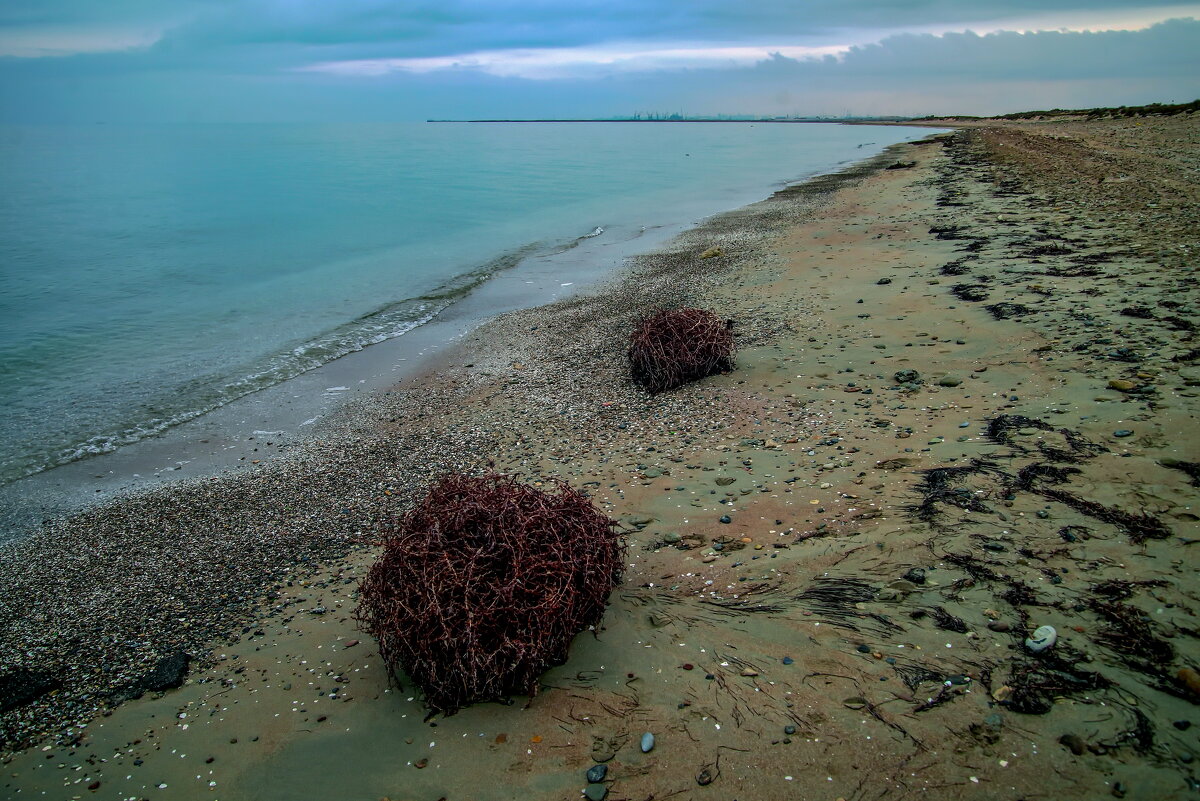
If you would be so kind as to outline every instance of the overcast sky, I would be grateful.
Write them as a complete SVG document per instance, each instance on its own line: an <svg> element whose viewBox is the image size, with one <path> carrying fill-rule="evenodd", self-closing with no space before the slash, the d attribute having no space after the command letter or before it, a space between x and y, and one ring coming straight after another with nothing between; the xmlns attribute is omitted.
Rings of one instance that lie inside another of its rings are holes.
<svg viewBox="0 0 1200 801"><path fill-rule="evenodd" d="M168 121L415 120L429 118L597 116L651 112L781 114L989 114L1030 109L1190 101L1200 94L1200 2L1132 2L1128 0L6 0L0 7L0 121Z"/></svg>

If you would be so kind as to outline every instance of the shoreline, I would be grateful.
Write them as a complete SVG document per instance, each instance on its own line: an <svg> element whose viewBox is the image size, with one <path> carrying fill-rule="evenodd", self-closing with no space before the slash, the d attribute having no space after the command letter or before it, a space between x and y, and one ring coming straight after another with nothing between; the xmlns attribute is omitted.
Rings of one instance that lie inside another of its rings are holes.
<svg viewBox="0 0 1200 801"><path fill-rule="evenodd" d="M426 322L400 335L366 346L284 380L230 400L199 414L183 413L190 419L104 453L88 455L38 472L0 486L0 542L18 538L48 519L79 511L118 496L184 480L204 478L271 459L282 450L301 446L312 426L355 395L377 393L416 371L422 371L421 362L430 354L451 346L482 322L509 311L551 303L610 279L630 258L658 246L707 217L759 200L783 184L773 179L768 183L740 183L716 189L712 197L679 206L671 220L642 220L651 226L636 230L623 223L599 236L595 231L552 245L527 242L514 262L512 253L500 253L489 264L513 262L497 270Z"/></svg>
<svg viewBox="0 0 1200 801"><path fill-rule="evenodd" d="M1046 792L1047 776L1061 798L1090 798L1122 781L1133 797L1184 798L1187 738L1170 724L1189 715L1188 690L1105 644L1125 607L1151 600L1150 642L1173 647L1166 667L1196 666L1185 534L1195 526L1187 475L1158 462L1195 460L1195 395L1186 363L1189 309L1187 251L1142 249L1131 180L1107 187L1122 203L1109 209L1079 186L1074 208L1057 171L1076 167L1070 141L999 125L994 133L950 133L937 143L899 145L841 175L816 179L685 233L662 252L638 259L632 276L606 293L506 315L466 338L438 368L377 399L351 404L325 435L328 461L265 467L221 490L183 499L152 492L130 518L79 520L95 539L61 529L41 544L70 552L69 563L38 568L80 581L130 569L118 545L100 536L151 518L165 531L164 551L189 529L216 533L235 515L258 510L237 535L165 555L181 582L152 588L154 565L130 577L130 607L193 615L191 599L231 586L233 598L185 642L155 643L110 683L131 680L160 654L246 627L198 663L183 689L123 705L87 729L61 733L49 762L31 750L9 760L9 789L62 788L61 768L117 745L119 766L84 768L105 793L135 774L127 792L159 799L202 792L190 776L211 770L220 798L263 798L353 782L353 793L486 798L494 772L530 784L531 797L575 797L598 740L619 742L613 789L630 798L668 787L689 796L701 771L752 797L853 795L863 772L929 797L950 797L978 782L1000 791ZM568 479L633 528L627 585L615 591L601 633L577 638L569 663L546 674L547 689L526 709L485 705L430 724L379 675L372 646L352 630L353 585L369 560L370 522L407 502L439 469L483 469L492 459L503 472ZM637 310L662 301L706 304L738 320L739 369L652 400L634 390L623 376L622 333ZM1067 691L1046 715L1019 714L1002 705L1027 662L1020 644L1028 629L1050 620L1060 630L1062 666L1078 680L1097 670L1117 687ZM1154 518L1168 533L1131 546L1129 531L1050 491ZM1006 500L1004 475L1071 454L1066 488L1033 484ZM1175 198L1159 224L1176 245L1186 245L1195 195ZM151 746L121 747L144 728L217 767L179 764ZM37 608L31 577L4 575L7 617ZM1139 346L1136 363L1106 356L1094 332L1116 328ZM1132 579L1128 596L1075 610L1068 598L1092 598L1088 586ZM310 561L294 572L264 568L270 553L292 551ZM230 547L243 568L222 574L210 551ZM3 718L7 735L40 710L38 701ZM259 617L240 617L257 586L271 598ZM627 745L646 729L662 744L648 756ZM967 468L941 487L922 469ZM901 387L892 374L917 369L924 383ZM823 576L838 581L840 603L820 593ZM295 705L301 679L325 689ZM1154 286L1155 268L1179 277L1177 287ZM1146 719L1157 740L1124 737ZM696 255L716 244L728 255L702 263ZM1065 728L1080 741L1082 753L1058 744ZM1043 154L1044 175L1017 172ZM430 735L469 743L426 748ZM323 778L332 753L347 770ZM371 761L381 744L400 760ZM1140 317L1120 312L1170 301Z"/></svg>

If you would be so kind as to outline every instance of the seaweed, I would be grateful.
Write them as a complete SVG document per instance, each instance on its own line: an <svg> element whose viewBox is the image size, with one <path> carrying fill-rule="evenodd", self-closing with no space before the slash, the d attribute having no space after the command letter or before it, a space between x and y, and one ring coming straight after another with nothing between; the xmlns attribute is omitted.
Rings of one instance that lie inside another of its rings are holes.
<svg viewBox="0 0 1200 801"><path fill-rule="evenodd" d="M894 665L895 672L910 691L915 691L920 684L928 682L943 682L943 675L922 665L914 664Z"/></svg>
<svg viewBox="0 0 1200 801"><path fill-rule="evenodd" d="M653 395L704 377L733 369L735 349L731 321L723 320L710 311L693 308L678 308L659 311L640 320L629 338L628 355L634 380Z"/></svg>
<svg viewBox="0 0 1200 801"><path fill-rule="evenodd" d="M538 677L550 666L564 662L574 635L601 620L609 593L620 582L625 547L614 522L596 510L588 498L564 483L552 482L553 493L525 485L508 476L448 474L439 479L413 509L384 523L384 551L362 582L356 617L361 628L378 640L381 657L394 677L402 669L422 690L430 709L448 714L477 701L501 700L515 693L536 694Z"/></svg>
<svg viewBox="0 0 1200 801"><path fill-rule="evenodd" d="M963 620L949 613L942 606L934 606L929 611L930 615L933 619L937 628L960 633L967 633L968 627Z"/></svg>
<svg viewBox="0 0 1200 801"><path fill-rule="evenodd" d="M1134 514L1079 497L1063 490L1044 488L1036 491L1042 496L1057 501L1093 518L1115 525L1125 531L1136 544L1149 538L1162 539L1171 536L1173 532L1155 517L1146 513Z"/></svg>
<svg viewBox="0 0 1200 801"><path fill-rule="evenodd" d="M1129 306L1119 310L1119 314L1123 316L1139 319L1144 319L1151 320L1155 319L1155 315L1152 309L1147 306Z"/></svg>
<svg viewBox="0 0 1200 801"><path fill-rule="evenodd" d="M1003 580L1001 576L978 562L977 558L970 554L946 553L942 559L961 568L976 580L989 580L998 581Z"/></svg>
<svg viewBox="0 0 1200 801"><path fill-rule="evenodd" d="M961 259L946 263L941 267L939 271L941 275L954 276L966 274L970 270L965 262Z"/></svg>
<svg viewBox="0 0 1200 801"><path fill-rule="evenodd" d="M941 240L952 240L966 238L960 233L963 229L963 226L951 225L944 226L933 226L928 229L929 233L935 234L935 238Z"/></svg>
<svg viewBox="0 0 1200 801"><path fill-rule="evenodd" d="M878 590L865 580L851 578L829 577L817 577L812 584L793 598L813 613L822 616L823 620L830 624L855 631L859 630L852 620L863 617L856 604L874 600Z"/></svg>
<svg viewBox="0 0 1200 801"><path fill-rule="evenodd" d="M1200 463L1173 459L1171 458L1166 458L1157 462L1162 466L1171 469L1178 470L1186 474L1190 478L1191 486L1196 487L1200 487Z"/></svg>
<svg viewBox="0 0 1200 801"><path fill-rule="evenodd" d="M975 302L986 300L988 297L985 286L981 284L958 284L951 287L951 294L964 301Z"/></svg>
<svg viewBox="0 0 1200 801"><path fill-rule="evenodd" d="M1033 246L1019 254L1025 258L1037 258L1043 256L1048 256L1069 255L1076 252L1075 249L1068 247L1065 241L1059 240L1046 244Z"/></svg>
<svg viewBox="0 0 1200 801"><path fill-rule="evenodd" d="M1070 480L1070 476L1081 473L1080 469L1072 467L1062 467L1040 463L1033 463L1020 469L1016 477L1010 485L1011 489L1017 491L1028 491L1035 488L1038 483L1062 484Z"/></svg>
<svg viewBox="0 0 1200 801"><path fill-rule="evenodd" d="M1035 310L1022 304L1010 302L1002 302L994 304L990 304L984 307L995 319L1001 320L1027 316L1035 313Z"/></svg>
<svg viewBox="0 0 1200 801"><path fill-rule="evenodd" d="M1087 606L1108 623L1095 637L1096 641L1102 643L1123 656L1130 665L1144 672L1155 674L1163 673L1174 657L1174 649L1169 643L1153 634L1153 621L1138 609L1128 604L1089 599Z"/></svg>
<svg viewBox="0 0 1200 801"><path fill-rule="evenodd" d="M1018 429L1031 428L1043 431L1053 430L1052 426L1039 419L1032 418L1019 415L1001 415L989 420L985 433L988 439L996 444L1012 447L1017 447L1023 451L1011 441L1011 432Z"/></svg>
<svg viewBox="0 0 1200 801"><path fill-rule="evenodd" d="M1143 580L1139 581L1116 579L1110 579L1094 585L1090 588L1090 592L1103 598L1113 601L1125 600L1133 595L1139 587L1157 587L1166 586L1167 582L1160 580Z"/></svg>
<svg viewBox="0 0 1200 801"><path fill-rule="evenodd" d="M1172 330L1179 331L1183 331L1191 333L1196 331L1197 327L1194 322L1185 318L1175 315L1162 318L1162 322L1167 323Z"/></svg>
<svg viewBox="0 0 1200 801"><path fill-rule="evenodd" d="M921 503L908 506L908 511L918 519L928 523L935 522L939 512L939 505L944 504L975 512L990 513L991 509L984 504L977 498L972 490L956 486L960 482L972 475L996 472L997 468L994 463L984 459L973 459L968 465L957 467L943 467L922 471L923 479L916 489L922 496Z"/></svg>
<svg viewBox="0 0 1200 801"><path fill-rule="evenodd" d="M1052 655L1048 655L1036 662L1022 661L1014 664L1007 683L1012 692L1001 703L1013 711L1023 714L1044 714L1050 711L1056 697L1067 696L1076 693L1105 689L1112 686L1112 682L1098 673L1080 670L1064 659Z"/></svg>

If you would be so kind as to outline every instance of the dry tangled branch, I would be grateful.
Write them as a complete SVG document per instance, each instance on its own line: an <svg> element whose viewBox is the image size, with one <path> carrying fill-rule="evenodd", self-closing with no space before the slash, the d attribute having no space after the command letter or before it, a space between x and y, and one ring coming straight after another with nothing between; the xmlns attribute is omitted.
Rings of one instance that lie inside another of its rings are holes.
<svg viewBox="0 0 1200 801"><path fill-rule="evenodd" d="M378 640L382 657L392 672L403 670L422 690L431 709L448 714L474 702L501 699L517 693L535 694L538 677L550 666L564 662L573 636L601 619L610 590L621 581L624 544L616 523L598 512L586 496L562 483L549 493L499 475L475 477L453 474L441 478L415 508L390 522L385 532L384 552L363 581L357 618L361 627Z"/></svg>
<svg viewBox="0 0 1200 801"><path fill-rule="evenodd" d="M628 353L634 379L652 393L662 392L713 374L733 370L735 348L730 321L722 320L712 312L693 308L678 308L658 312L641 320L630 337Z"/></svg>

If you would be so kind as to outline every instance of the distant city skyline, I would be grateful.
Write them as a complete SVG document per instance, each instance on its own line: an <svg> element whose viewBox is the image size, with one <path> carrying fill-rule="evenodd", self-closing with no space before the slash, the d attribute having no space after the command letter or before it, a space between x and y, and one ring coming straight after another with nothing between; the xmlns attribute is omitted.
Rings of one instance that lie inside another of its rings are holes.
<svg viewBox="0 0 1200 801"><path fill-rule="evenodd" d="M553 2L549 0L444 0L440 2L273 0L43 0L0 8L0 120L11 122L227 122L424 120L428 118L605 117L669 108L683 115L856 116L990 115L1039 108L1187 102L1200 95L1200 3L1127 3L1120 0L1003 0L999 2L920 0L640 0Z"/></svg>

